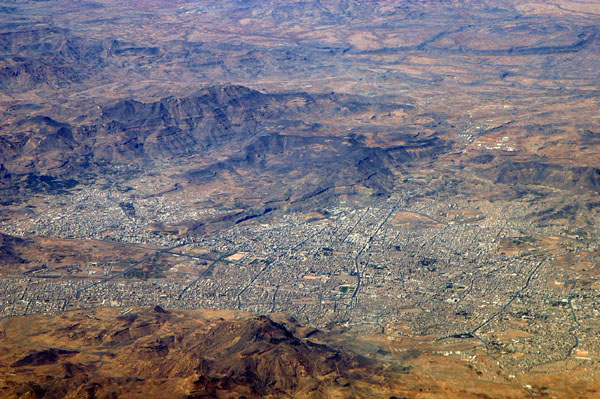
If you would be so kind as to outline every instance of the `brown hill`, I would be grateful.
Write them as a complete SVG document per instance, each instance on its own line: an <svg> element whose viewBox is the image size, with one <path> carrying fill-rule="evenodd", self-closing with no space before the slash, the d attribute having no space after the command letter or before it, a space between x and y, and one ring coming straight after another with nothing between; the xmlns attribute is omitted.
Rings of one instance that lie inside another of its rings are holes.
<svg viewBox="0 0 600 399"><path fill-rule="evenodd" d="M151 310L137 309L128 313L114 309L97 311L95 316L80 311L42 320L19 318L9 321L6 336L1 338L3 349L0 354L0 373L3 377L2 398L112 397L234 398L327 397L380 397L382 389L377 383L385 382L382 372L373 361L361 356L297 337L282 324L264 316L245 316L238 318L222 312L184 314L167 312L158 306Z"/></svg>

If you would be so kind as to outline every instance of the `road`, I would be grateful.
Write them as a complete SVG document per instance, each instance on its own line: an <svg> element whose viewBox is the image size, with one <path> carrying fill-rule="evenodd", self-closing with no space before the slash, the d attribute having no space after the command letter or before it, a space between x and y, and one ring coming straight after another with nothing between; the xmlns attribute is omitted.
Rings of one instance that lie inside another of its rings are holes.
<svg viewBox="0 0 600 399"><path fill-rule="evenodd" d="M364 251L368 248L372 242L374 238L398 208L399 204L403 201L400 198L394 205L391 209L386 216L369 237L368 241L365 244L358 253L355 258L355 269L357 280L357 284L351 298L351 307L355 307L357 302L356 298L359 292L361 286L362 280L359 260Z"/></svg>
<svg viewBox="0 0 600 399"><path fill-rule="evenodd" d="M217 259L213 260L206 270L205 270L195 279L189 284L183 288L178 297L178 299L180 302L189 289L193 286L200 280L211 273L215 267L217 263L221 262L221 261L237 252L233 251L222 255Z"/></svg>

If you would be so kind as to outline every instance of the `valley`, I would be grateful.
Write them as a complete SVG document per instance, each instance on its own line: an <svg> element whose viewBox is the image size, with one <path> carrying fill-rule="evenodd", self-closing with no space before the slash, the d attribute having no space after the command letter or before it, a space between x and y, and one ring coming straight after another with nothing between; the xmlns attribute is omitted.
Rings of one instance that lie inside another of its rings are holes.
<svg viewBox="0 0 600 399"><path fill-rule="evenodd" d="M285 313L289 330L319 328L324 343L346 354L353 367L332 373L333 363L326 361L322 370L278 391L244 391L238 383L218 379L230 370L210 368L215 380L171 379L161 388L147 386L148 376L125 384L160 395L181 382L181 397L309 395L302 388L321 380L320 397L481 397L594 397L600 350L599 300L600 152L598 5L594 1L509 2L403 1L130 1L36 2L0 2L0 308L6 343L16 348L0 356L1 387L16 396L36 390L24 382L62 372L66 359L28 371L34 344L20 325L34 326L46 319L60 329L73 318L90 324L82 337L131 312L151 319L156 305L184 328L207 323L202 312L224 312L228 318L262 324ZM104 354L92 373L81 343L72 348L61 334L34 350L42 357L79 359L77 377L103 374ZM360 387L331 382L349 378L356 365ZM102 379L100 392L107 395L122 382ZM329 357L307 344L306 357ZM125 370L117 353L114 370ZM363 356L357 365L349 358Z"/></svg>

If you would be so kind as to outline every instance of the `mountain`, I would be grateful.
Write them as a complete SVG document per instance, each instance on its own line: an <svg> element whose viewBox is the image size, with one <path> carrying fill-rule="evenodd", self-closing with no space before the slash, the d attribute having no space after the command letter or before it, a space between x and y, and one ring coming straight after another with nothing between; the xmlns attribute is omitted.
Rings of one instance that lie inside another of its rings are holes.
<svg viewBox="0 0 600 399"><path fill-rule="evenodd" d="M114 397L235 398L282 398L381 397L383 389L377 385L387 379L374 361L356 354L296 336L285 326L265 316L245 315L232 316L226 312L186 313L173 313L157 307L130 311L100 310L93 315L86 312L74 312L44 320L47 329L35 329L22 337L15 336L19 323L29 323L26 319L12 321L7 334L0 337L4 349L0 355L0 373L6 377L1 388L3 398ZM288 320L294 329L304 330ZM47 343L53 347L44 348Z"/></svg>
<svg viewBox="0 0 600 399"><path fill-rule="evenodd" d="M7 198L22 198L25 192L61 193L78 184L92 184L99 176L108 174L128 179L128 173L161 173L164 168L177 165L181 173L173 177L188 185L201 185L212 181L224 185L244 186L246 190L262 185L265 178L281 180L281 189L276 197L284 197L295 186L292 202L298 203L323 193L329 195L335 190L353 195L362 190L375 196L387 196L392 189L394 172L410 161L431 159L449 149L448 143L435 135L424 137L396 132L393 126L381 125L375 130L341 131L338 124L349 118L366 113L415 112L411 106L395 103L374 103L363 97L333 94L282 93L266 94L240 85L221 85L208 87L186 97L167 97L149 103L131 99L121 100L103 107L98 118L89 123L61 122L47 116L39 115L22 119L6 129L2 137L4 150L0 158L7 175L3 189ZM376 144L369 141L373 133L390 139Z"/></svg>

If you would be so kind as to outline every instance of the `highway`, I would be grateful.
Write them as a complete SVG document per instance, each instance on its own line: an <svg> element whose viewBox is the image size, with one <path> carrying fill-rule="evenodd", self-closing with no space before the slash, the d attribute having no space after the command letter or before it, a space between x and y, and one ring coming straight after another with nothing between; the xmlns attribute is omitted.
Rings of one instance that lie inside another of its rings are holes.
<svg viewBox="0 0 600 399"><path fill-rule="evenodd" d="M180 302L189 289L193 286L200 280L211 273L215 267L217 263L221 262L221 261L237 252L233 251L222 255L217 259L212 261L212 262L207 269L203 271L200 275L189 284L183 288L178 297L178 299Z"/></svg>

